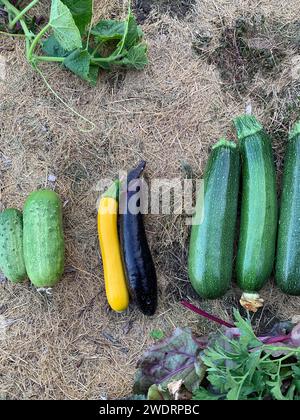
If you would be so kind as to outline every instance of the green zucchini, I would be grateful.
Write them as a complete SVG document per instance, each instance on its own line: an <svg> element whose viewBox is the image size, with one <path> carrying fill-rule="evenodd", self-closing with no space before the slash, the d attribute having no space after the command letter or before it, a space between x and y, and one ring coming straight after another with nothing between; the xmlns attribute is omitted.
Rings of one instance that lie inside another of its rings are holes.
<svg viewBox="0 0 300 420"><path fill-rule="evenodd" d="M31 280L32 284L39 288L53 287L58 282L62 275L64 270L64 242L62 218L62 206L59 196L54 192L50 190L39 190L30 194L25 203L23 215L24 223L24 229L23 238L25 263L29 279Z"/></svg>
<svg viewBox="0 0 300 420"><path fill-rule="evenodd" d="M276 282L279 288L288 295L300 295L300 122L295 125L290 135L285 160L283 181L279 225L276 267Z"/></svg>
<svg viewBox="0 0 300 420"><path fill-rule="evenodd" d="M27 277L23 254L23 219L22 214L19 210L11 208L12 209L7 209L0 214L0 269L9 280L15 283L22 282Z"/></svg>
<svg viewBox="0 0 300 420"><path fill-rule="evenodd" d="M200 196L197 200L196 211L191 232L188 263L189 276L192 286L201 297L209 299L215 299L223 296L230 286L232 274L234 240L237 215L237 208L239 184L240 162L238 149L235 143L222 139L213 147L205 170L204 181L204 203ZM200 219L203 212L203 220Z"/></svg>
<svg viewBox="0 0 300 420"><path fill-rule="evenodd" d="M262 304L257 292L264 286L272 272L275 254L277 226L277 213L276 174L271 142L263 128L253 115L245 115L239 117L234 121L237 132L242 159L242 176L243 180L242 195L240 234L236 267L238 284L245 293L245 301L241 301L242 305L255 312Z"/></svg>

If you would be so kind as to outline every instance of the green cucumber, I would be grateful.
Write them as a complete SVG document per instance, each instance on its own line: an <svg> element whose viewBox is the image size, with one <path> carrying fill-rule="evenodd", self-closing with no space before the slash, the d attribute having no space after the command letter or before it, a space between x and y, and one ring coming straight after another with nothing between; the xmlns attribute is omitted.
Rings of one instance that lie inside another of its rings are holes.
<svg viewBox="0 0 300 420"><path fill-rule="evenodd" d="M276 282L279 288L288 295L300 295L300 122L295 125L290 135L285 160L283 181L279 225L276 267Z"/></svg>
<svg viewBox="0 0 300 420"><path fill-rule="evenodd" d="M199 219L192 226L190 242L188 264L189 278L194 289L202 298L215 299L223 296L229 288L231 283L233 260L233 252L237 214L237 208L239 184L240 162L238 149L235 143L222 139L214 146L205 169L204 182L204 204L198 196L195 217ZM203 220L200 219L203 212Z"/></svg>
<svg viewBox="0 0 300 420"><path fill-rule="evenodd" d="M22 282L27 277L23 254L23 219L22 214L19 210L11 208L12 209L7 209L0 214L0 269L9 280L15 283Z"/></svg>
<svg viewBox="0 0 300 420"><path fill-rule="evenodd" d="M241 214L240 236L239 241L236 267L238 284L243 291L254 295L254 300L260 296L255 294L264 286L272 272L275 254L277 226L277 213L276 174L271 142L263 128L253 115L243 115L234 120L237 131L242 159L242 176L243 180Z"/></svg>
<svg viewBox="0 0 300 420"><path fill-rule="evenodd" d="M25 203L23 215L24 223L23 243L24 245L24 258L28 276L34 286L41 288L53 287L60 279L64 270L64 242L62 218L62 206L59 196L54 192L50 190L39 190L30 194Z"/></svg>

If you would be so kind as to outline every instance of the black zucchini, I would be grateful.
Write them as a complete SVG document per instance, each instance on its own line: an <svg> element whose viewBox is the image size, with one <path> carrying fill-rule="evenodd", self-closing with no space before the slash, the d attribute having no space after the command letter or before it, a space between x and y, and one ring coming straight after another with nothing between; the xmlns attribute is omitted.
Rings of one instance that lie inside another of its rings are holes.
<svg viewBox="0 0 300 420"><path fill-rule="evenodd" d="M129 291L133 300L144 315L152 316L155 312L157 307L157 278L153 260L148 243L142 213L133 211L130 204L135 194L139 193L140 185L139 179L145 168L146 162L142 161L137 168L132 171L128 174L126 186L122 186L120 205L120 235L122 252L126 278ZM139 206L139 199L136 204Z"/></svg>

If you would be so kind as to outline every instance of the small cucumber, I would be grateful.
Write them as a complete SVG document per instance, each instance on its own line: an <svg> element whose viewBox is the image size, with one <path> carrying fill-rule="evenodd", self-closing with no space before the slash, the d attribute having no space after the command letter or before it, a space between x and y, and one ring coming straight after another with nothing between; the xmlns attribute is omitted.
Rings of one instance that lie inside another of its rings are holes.
<svg viewBox="0 0 300 420"><path fill-rule="evenodd" d="M234 121L238 136L242 159L242 176L243 180L241 214L240 236L239 241L236 267L238 284L246 294L250 306L246 307L251 310L251 294L253 294L253 303L262 306L259 297L256 293L262 288L270 276L273 268L275 252L277 227L277 203L275 166L272 151L271 142L260 123L252 115L245 115L239 117Z"/></svg>
<svg viewBox="0 0 300 420"><path fill-rule="evenodd" d="M192 226L188 260L189 276L193 287L201 297L211 299L222 297L230 286L232 273L233 259L233 251L237 213L238 192L239 188L240 159L236 144L222 139L213 148L204 174L204 221L199 220ZM198 197L195 217L199 217L202 212L201 197Z"/></svg>
<svg viewBox="0 0 300 420"><path fill-rule="evenodd" d="M287 149L285 160L280 213L278 239L276 269L276 282L279 288L288 295L300 295L300 121L291 132Z"/></svg>
<svg viewBox="0 0 300 420"><path fill-rule="evenodd" d="M39 190L30 194L25 203L23 216L24 222L24 231L23 238L25 263L29 279L31 280L32 284L39 288L53 287L58 282L62 275L64 270L64 242L62 218L62 206L59 196L54 192L50 190Z"/></svg>
<svg viewBox="0 0 300 420"><path fill-rule="evenodd" d="M22 282L27 277L23 254L23 219L22 214L19 210L11 208L12 209L7 209L0 214L0 269L9 280L15 283Z"/></svg>

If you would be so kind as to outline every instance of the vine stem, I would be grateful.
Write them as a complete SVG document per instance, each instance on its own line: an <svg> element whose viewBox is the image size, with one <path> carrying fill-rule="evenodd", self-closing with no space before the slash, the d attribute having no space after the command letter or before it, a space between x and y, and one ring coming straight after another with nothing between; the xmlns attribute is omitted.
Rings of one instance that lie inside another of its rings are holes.
<svg viewBox="0 0 300 420"><path fill-rule="evenodd" d="M17 15L21 12L16 8L7 0L1 0L2 3L6 8L8 12L12 12L15 15ZM24 33L28 40L34 37L34 34L30 31L29 30L26 24L23 19L20 19L20 23Z"/></svg>
<svg viewBox="0 0 300 420"><path fill-rule="evenodd" d="M95 123L85 117L78 112L64 101L52 87L49 83L41 70L37 65L33 64L33 66L35 69L39 74L47 87L56 98L68 109L75 115L79 117L82 120L91 125L91 129L87 130L80 130L84 132L89 132L93 131L96 127Z"/></svg>
<svg viewBox="0 0 300 420"><path fill-rule="evenodd" d="M15 17L11 22L9 26L12 29L19 20L22 19L25 14L40 1L38 0L34 0L30 3L16 16Z"/></svg>
<svg viewBox="0 0 300 420"><path fill-rule="evenodd" d="M25 38L26 36L23 34L16 34L3 31L0 31L0 34L3 35L11 37Z"/></svg>
<svg viewBox="0 0 300 420"><path fill-rule="evenodd" d="M44 56L32 55L31 60L32 58L32 61L49 62L54 62L63 63L65 58L63 57L56 57Z"/></svg>
<svg viewBox="0 0 300 420"><path fill-rule="evenodd" d="M27 53L27 57L28 61L32 63L32 59L33 53L40 40L45 33L51 28L51 24L49 22L35 37Z"/></svg>

